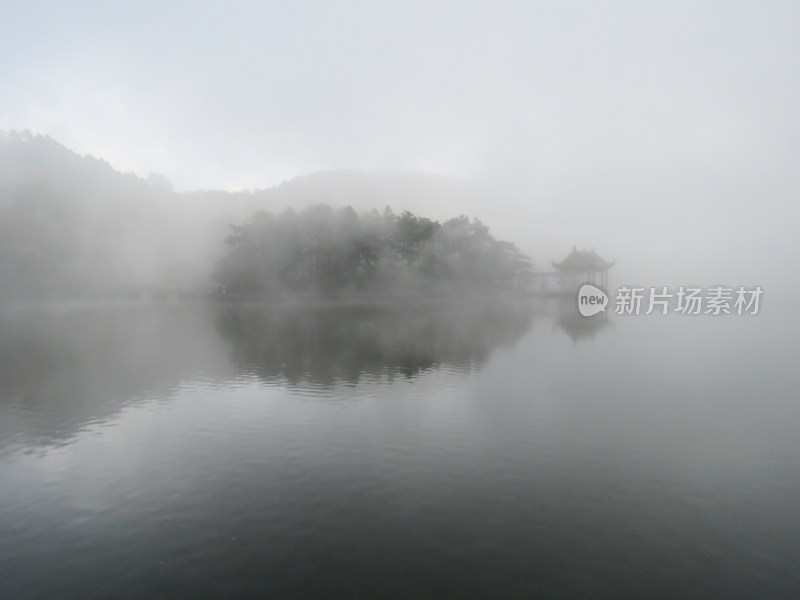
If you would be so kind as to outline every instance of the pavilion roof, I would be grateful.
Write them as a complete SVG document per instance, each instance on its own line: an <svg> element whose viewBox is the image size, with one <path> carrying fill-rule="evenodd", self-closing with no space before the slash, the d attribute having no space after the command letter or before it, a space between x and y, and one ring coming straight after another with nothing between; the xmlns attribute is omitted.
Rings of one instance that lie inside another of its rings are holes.
<svg viewBox="0 0 800 600"><path fill-rule="evenodd" d="M553 266L558 269L564 271L575 271L584 272L602 270L607 269L613 266L615 261L607 261L598 256L593 249L590 251L582 250L578 250L573 245L573 250L565 259L558 263L553 262Z"/></svg>

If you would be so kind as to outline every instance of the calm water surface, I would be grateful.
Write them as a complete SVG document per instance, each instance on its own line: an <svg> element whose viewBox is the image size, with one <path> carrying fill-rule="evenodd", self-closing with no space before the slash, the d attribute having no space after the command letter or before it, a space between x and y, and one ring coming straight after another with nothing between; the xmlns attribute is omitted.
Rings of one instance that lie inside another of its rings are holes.
<svg viewBox="0 0 800 600"><path fill-rule="evenodd" d="M755 317L629 317L587 322L561 315L557 308L467 306L400 310L306 310L167 306L85 310L0 318L0 598L800 598L800 421L797 320L767 311Z"/></svg>

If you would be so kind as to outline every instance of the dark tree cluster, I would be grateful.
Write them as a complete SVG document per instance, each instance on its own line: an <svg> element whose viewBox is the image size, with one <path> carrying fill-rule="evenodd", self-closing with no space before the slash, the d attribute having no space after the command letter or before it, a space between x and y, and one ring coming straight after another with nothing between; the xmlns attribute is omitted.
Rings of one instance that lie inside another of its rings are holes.
<svg viewBox="0 0 800 600"><path fill-rule="evenodd" d="M486 288L510 285L515 277L529 270L531 262L513 243L496 240L481 221L461 216L440 223L407 211L396 215L388 206L382 213L375 210L359 215L350 207L338 209L322 204L309 208L298 214L289 208L278 216L263 211L256 213L246 224L234 226L227 241L230 251L219 263L215 274L222 293L229 294L320 293L331 294L344 291L420 291L449 285Z"/></svg>

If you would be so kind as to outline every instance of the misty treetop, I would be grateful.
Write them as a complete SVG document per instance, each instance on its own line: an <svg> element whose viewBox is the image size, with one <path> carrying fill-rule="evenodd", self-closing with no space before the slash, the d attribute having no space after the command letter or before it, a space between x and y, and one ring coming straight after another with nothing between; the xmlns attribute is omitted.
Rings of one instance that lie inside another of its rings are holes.
<svg viewBox="0 0 800 600"><path fill-rule="evenodd" d="M530 270L531 262L513 243L496 240L480 220L461 216L440 223L406 211L396 215L388 206L382 213L374 210L358 215L352 207L337 209L321 204L297 213L290 208L277 216L264 211L257 212L244 225L234 225L227 241L230 251L218 264L215 276L225 294L266 294L286 292L315 292L330 293L365 290L416 291L450 285L487 288L512 284L514 277Z"/></svg>

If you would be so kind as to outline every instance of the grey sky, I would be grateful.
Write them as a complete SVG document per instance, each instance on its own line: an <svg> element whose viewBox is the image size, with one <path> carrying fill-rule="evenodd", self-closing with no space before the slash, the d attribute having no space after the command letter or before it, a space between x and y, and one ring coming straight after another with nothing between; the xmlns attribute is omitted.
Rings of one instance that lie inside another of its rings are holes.
<svg viewBox="0 0 800 600"><path fill-rule="evenodd" d="M0 127L48 134L75 151L102 157L119 170L168 175L178 189L267 187L299 174L334 168L418 170L460 176L485 186L497 197L481 214L530 252L551 256L554 249L584 243L636 264L635 248L642 248L642 263L668 253L684 264L694 259L723 278L760 276L773 254L794 240L800 149L799 4L792 2L650 2L244 3L3 3L0 34ZM519 238L536 230L536 242Z"/></svg>

